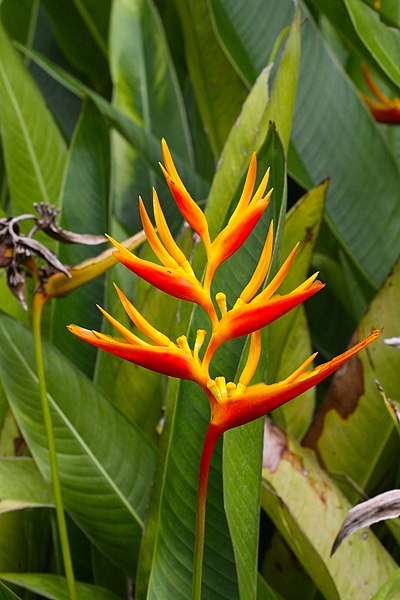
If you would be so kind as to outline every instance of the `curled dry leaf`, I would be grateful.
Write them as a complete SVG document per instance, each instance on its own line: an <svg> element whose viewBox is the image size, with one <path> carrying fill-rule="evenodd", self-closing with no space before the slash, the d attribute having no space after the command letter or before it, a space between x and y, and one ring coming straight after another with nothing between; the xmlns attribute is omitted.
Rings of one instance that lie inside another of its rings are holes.
<svg viewBox="0 0 400 600"><path fill-rule="evenodd" d="M361 503L352 508L347 514L340 530L333 544L331 552L331 556L333 555L344 540L350 535L358 530L383 520L397 518L400 514L400 490L396 489L381 494L367 501Z"/></svg>

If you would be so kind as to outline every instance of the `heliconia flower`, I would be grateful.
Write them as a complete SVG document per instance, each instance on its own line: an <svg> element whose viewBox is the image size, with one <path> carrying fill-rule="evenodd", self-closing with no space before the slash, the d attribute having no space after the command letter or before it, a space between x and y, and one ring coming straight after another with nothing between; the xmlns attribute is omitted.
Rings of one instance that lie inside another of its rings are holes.
<svg viewBox="0 0 400 600"><path fill-rule="evenodd" d="M372 99L362 93L361 94L362 99L366 103L377 122L389 124L400 124L400 99L396 97L392 99L389 98L381 91L372 78L370 74L364 65L362 65L363 75L370 90L377 100Z"/></svg>
<svg viewBox="0 0 400 600"><path fill-rule="evenodd" d="M103 309L98 307L109 322L116 328L123 338L117 338L73 325L67 326L71 333L94 346L148 369L174 377L195 381L204 387L209 377L207 373L201 366L198 355L201 346L204 341L206 331L198 330L194 351L190 349L186 337L181 335L176 344L150 324L130 302L126 296L115 286L120 299L127 314L135 325L150 339L152 343L142 340Z"/></svg>
<svg viewBox="0 0 400 600"><path fill-rule="evenodd" d="M308 390L325 379L366 346L372 342L381 334L382 330L373 330L368 337L345 352L326 363L320 365L308 371L306 369L315 357L315 353L308 359L293 373L283 381L269 385L261 383L250 386L243 391L239 391L234 384L227 384L225 397L215 393L215 386L213 380L209 381L207 385L215 401L211 400L211 419L210 423L222 432L247 423L265 415Z"/></svg>
<svg viewBox="0 0 400 600"><path fill-rule="evenodd" d="M117 293L126 312L134 325L146 336L147 340L142 339L104 310L100 309L105 317L123 338L116 338L72 325L69 330L80 338L95 346L141 366L166 375L194 381L202 387L209 400L211 416L204 442L200 465L196 517L196 536L193 586L194 598L200 598L207 481L212 453L218 438L226 431L259 418L304 392L327 377L382 333L376 329L364 340L346 352L328 362L307 371L316 355L310 356L303 364L284 380L273 384L250 384L258 365L261 354L261 329L299 305L324 287L315 274L289 293L281 294L277 293L294 261L298 246L294 248L275 275L260 292L271 264L274 232L271 222L256 270L230 310L224 292L217 292L215 299L219 315L210 295L212 281L217 268L244 243L267 207L272 190L266 193L269 171L265 175L254 194L257 164L255 154L251 159L242 194L236 207L225 228L211 241L205 214L191 197L180 178L167 145L163 139L162 148L165 165L162 169L169 187L184 218L203 241L208 256L203 285L196 276L189 262L171 235L157 195L153 189L154 227L141 199L139 205L144 232L150 245L161 265L137 257L122 245L109 238L116 248L115 258L152 285L177 298L199 304L206 312L211 322L211 331L198 330L193 350L184 335L174 342L148 322L117 287ZM223 375L212 379L209 374L209 368L215 352L220 345L234 338L251 335L247 360L237 382L227 382ZM205 352L201 351L208 335Z"/></svg>

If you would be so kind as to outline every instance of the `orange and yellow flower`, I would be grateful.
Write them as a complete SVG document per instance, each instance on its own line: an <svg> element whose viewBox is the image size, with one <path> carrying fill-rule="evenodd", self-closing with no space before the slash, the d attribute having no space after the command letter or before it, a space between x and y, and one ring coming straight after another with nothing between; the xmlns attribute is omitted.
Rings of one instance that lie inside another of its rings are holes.
<svg viewBox="0 0 400 600"><path fill-rule="evenodd" d="M362 64L362 68L365 80L370 90L375 97L375 100L362 93L361 96L363 100L369 108L376 121L387 124L400 124L400 99L395 96L392 100L381 91L372 78L366 67Z"/></svg>
<svg viewBox="0 0 400 600"><path fill-rule="evenodd" d="M212 242L206 217L188 192L178 174L167 145L163 139L162 148L165 165L162 169L168 185L183 216L203 241L207 255L207 264L203 283L198 279L186 257L173 238L162 210L156 191L153 189L153 207L156 229L153 225L141 199L139 203L141 219L146 237L161 265L141 259L115 240L109 238L116 248L115 257L136 274L161 290L178 298L198 304L205 310L211 321L211 333L203 353L202 349L207 335L205 330L198 330L194 346L190 348L186 337L182 336L174 342L147 322L121 291L116 288L121 302L131 321L147 339L140 338L101 308L103 314L123 338L116 338L73 325L69 326L70 331L88 343L148 369L168 375L197 382L207 394L211 408L211 423L222 432L260 417L264 415L320 382L379 335L381 331L375 331L362 342L338 357L310 371L306 370L316 356L311 357L285 380L271 385L259 384L248 387L261 355L261 341L260 330L300 304L324 287L315 274L289 293L281 295L277 292L293 263L298 246L295 247L271 281L260 291L270 266L273 248L273 223L271 223L258 264L249 282L232 307L228 309L226 295L222 292L217 292L214 305L210 290L216 269L235 252L249 236L268 204L273 189L266 192L269 175L268 169L254 193L257 165L256 155L252 156L241 197L227 225ZM239 381L226 383L224 377L210 378L209 367L215 352L222 344L234 338L252 335L247 362Z"/></svg>

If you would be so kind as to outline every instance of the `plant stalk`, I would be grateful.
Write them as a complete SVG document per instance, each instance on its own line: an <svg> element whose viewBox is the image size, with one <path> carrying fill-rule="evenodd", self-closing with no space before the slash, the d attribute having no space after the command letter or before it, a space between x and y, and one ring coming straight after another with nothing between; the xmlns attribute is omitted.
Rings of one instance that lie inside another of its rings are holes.
<svg viewBox="0 0 400 600"><path fill-rule="evenodd" d="M41 293L35 293L33 300L33 331L39 387L44 423L46 431L53 492L62 554L69 595L70 600L77 600L75 581L68 536L64 508L62 498L54 433L50 408L48 400L45 376L41 337L41 320L42 312L46 299Z"/></svg>
<svg viewBox="0 0 400 600"><path fill-rule="evenodd" d="M204 441L200 465L197 496L196 511L196 525L192 589L192 600L201 600L201 593L205 530L206 502L208 478L210 465L213 451L218 440L222 432L220 428L210 423L208 427Z"/></svg>

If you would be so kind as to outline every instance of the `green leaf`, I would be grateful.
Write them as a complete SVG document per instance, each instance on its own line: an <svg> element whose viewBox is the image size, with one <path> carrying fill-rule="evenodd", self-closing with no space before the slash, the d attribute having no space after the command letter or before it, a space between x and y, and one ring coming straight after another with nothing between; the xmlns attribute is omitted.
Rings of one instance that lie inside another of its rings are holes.
<svg viewBox="0 0 400 600"><path fill-rule="evenodd" d="M33 201L57 204L65 158L65 145L61 135L36 86L17 53L12 46L4 30L0 24L0 53L2 57L0 68L0 124L3 148L13 213L31 212Z"/></svg>
<svg viewBox="0 0 400 600"><path fill-rule="evenodd" d="M0 513L29 508L44 506L53 506L52 494L50 490L37 468L33 460L29 458L2 458L0 462Z"/></svg>
<svg viewBox="0 0 400 600"><path fill-rule="evenodd" d="M355 534L352 540L348 540L334 556L330 557L331 546L343 519L350 506L346 499L320 467L310 451L302 448L293 440L272 424L267 424L266 431L263 477L261 500L262 505L286 541L327 600L342 598L352 598L361 600L372 595L395 569L396 564L370 531L366 536L361 533Z"/></svg>
<svg viewBox="0 0 400 600"><path fill-rule="evenodd" d="M2 583L0 581L0 600L21 600L20 597L15 594L6 586Z"/></svg>
<svg viewBox="0 0 400 600"><path fill-rule="evenodd" d="M74 519L96 545L129 573L133 573L134 569L154 463L154 450L136 430L101 396L93 385L79 370L68 363L56 349L45 345L45 368L49 400L54 426L64 504ZM0 353L0 372L9 401L25 438L40 470L46 481L50 481L50 473L44 428L41 413L37 377L33 367L35 361L32 336L24 327L3 314L0 318L0 327L2 342Z"/></svg>
<svg viewBox="0 0 400 600"><path fill-rule="evenodd" d="M0 11L1 20L10 37L19 42L29 46L32 44L36 23L39 4L39 0L20 0L17 4L12 0L4 0L1 4Z"/></svg>
<svg viewBox="0 0 400 600"><path fill-rule="evenodd" d="M108 127L102 115L93 101L87 98L84 102L79 120L68 152L61 193L61 203L63 210L61 224L65 229L76 232L102 235L109 229L108 216L110 176L110 156ZM67 301L63 298L53 301L51 338L57 347L89 376L92 374L96 355L95 349L76 343L76 339L67 331L66 326L71 323L85 323L90 320L92 328L99 330L101 326L101 316L95 305L104 301L104 276L96 279L75 290L69 295ZM59 244L59 258L64 264L75 265L92 256L98 255L105 249L105 245L95 246L88 246L68 244Z"/></svg>
<svg viewBox="0 0 400 600"><path fill-rule="evenodd" d="M53 22L59 44L69 61L74 67L87 76L97 89L105 89L109 82L108 59L107 41L111 0L103 0L99 2L95 0L43 0L43 3Z"/></svg>
<svg viewBox="0 0 400 600"><path fill-rule="evenodd" d="M280 600L281 597L269 586L263 577L259 573L258 577L257 592L257 600Z"/></svg>
<svg viewBox="0 0 400 600"><path fill-rule="evenodd" d="M400 386L400 375L398 367L398 350L388 347L380 337L376 342L349 362L345 371L337 374L327 396L307 437L307 444L312 446L328 470L342 475L362 488L369 490L373 489L393 463L398 451L398 439L393 421L383 405L381 397L375 385L376 379L381 383L389 397L397 397ZM357 338L361 340L369 334L372 328L384 327L385 337L395 337L400 329L400 316L398 311L400 283L400 263L398 263L393 272L372 303L367 313L361 322L352 342ZM358 500L357 495L349 485L345 490L351 499Z"/></svg>
<svg viewBox="0 0 400 600"><path fill-rule="evenodd" d="M176 5L179 13L184 35L186 54L191 81L194 88L199 109L215 156L218 157L226 141L228 135L239 113L246 96L246 89L222 51L213 29L207 1L190 0L190 2L176 0Z"/></svg>
<svg viewBox="0 0 400 600"><path fill-rule="evenodd" d="M351 19L357 33L362 41L378 64L389 78L398 86L400 86L400 33L397 28L388 27L381 19L378 11L357 0L343 0L346 6Z"/></svg>
<svg viewBox="0 0 400 600"><path fill-rule="evenodd" d="M152 135L156 139L166 138L170 148L186 159L187 168L193 168L193 151L182 97L160 18L151 0L117 0L113 5L110 33L110 61L112 77L114 84L113 105L140 126L147 135ZM115 134L113 140L114 159L115 163L113 193L113 212L121 223L131 222L134 228L139 228L137 196L142 193L145 202L150 195L151 187L163 180L159 167L156 178L152 169L148 169L138 148L127 143L119 134ZM167 185L157 185L159 191L167 190ZM159 157L154 166L158 167Z"/></svg>
<svg viewBox="0 0 400 600"><path fill-rule="evenodd" d="M41 595L51 600L69 600L70 596L65 578L56 575L48 574L20 573L1 573L0 578L8 582L14 584ZM118 600L118 596L116 596L111 592L103 588L87 583L76 582L76 589L78 600Z"/></svg>
<svg viewBox="0 0 400 600"><path fill-rule="evenodd" d="M300 247L293 265L289 273L280 288L280 294L288 293L302 283L308 276L314 245L317 238L323 214L325 197L328 185L326 181L308 193L294 206L287 216L282 240L281 253L283 261L290 254L296 243L300 241ZM270 344L273 349L270 353L268 368L269 381L279 381L284 379L299 366L312 354L312 346L307 324L304 307L300 306L270 325ZM292 401L274 411L274 420L283 428L299 439L303 437L310 424L314 413L315 403L315 389L311 389Z"/></svg>
<svg viewBox="0 0 400 600"><path fill-rule="evenodd" d="M301 29L301 45L302 49L298 88L292 134L292 144L304 167L298 178L304 180L304 168L315 185L328 176L332 179L327 199L327 220L344 249L361 271L376 287L380 285L392 267L399 253L400 221L396 218L398 207L395 199L400 183L400 175L397 165L376 125L372 120L354 87L321 38L310 16L306 12ZM283 0L277 9L275 2L258 2L250 12L246 0L219 0L249 59L257 72L264 66L275 40L284 26L289 24L293 9L291 0ZM368 152L360 152L360 147L368 148ZM382 198L382 203L376 204L376 197ZM228 46L229 40L225 38L224 43ZM316 77L316 73L324 75Z"/></svg>
<svg viewBox="0 0 400 600"><path fill-rule="evenodd" d="M400 569L397 569L387 580L383 585L372 598L371 600L388 600L395 599L399 591L400 587Z"/></svg>

